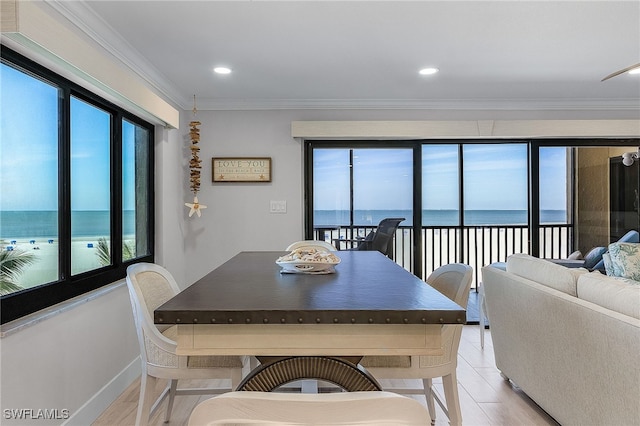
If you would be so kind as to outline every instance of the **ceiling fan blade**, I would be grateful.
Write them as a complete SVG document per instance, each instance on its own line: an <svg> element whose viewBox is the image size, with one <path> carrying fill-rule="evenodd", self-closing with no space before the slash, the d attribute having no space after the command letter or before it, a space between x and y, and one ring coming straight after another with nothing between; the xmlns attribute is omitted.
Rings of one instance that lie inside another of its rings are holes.
<svg viewBox="0 0 640 426"><path fill-rule="evenodd" d="M636 68L640 68L640 63L637 64L633 65L632 65L608 75L601 80L602 81L604 81L616 76L624 73L628 71L632 70Z"/></svg>

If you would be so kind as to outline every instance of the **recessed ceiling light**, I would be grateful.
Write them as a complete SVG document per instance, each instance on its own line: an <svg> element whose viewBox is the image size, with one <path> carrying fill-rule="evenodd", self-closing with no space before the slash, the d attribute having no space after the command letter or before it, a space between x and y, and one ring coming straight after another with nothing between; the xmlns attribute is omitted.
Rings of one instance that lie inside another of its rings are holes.
<svg viewBox="0 0 640 426"><path fill-rule="evenodd" d="M419 70L419 74L422 75L432 75L438 72L439 70L438 68L432 67L427 67L429 68L424 68Z"/></svg>
<svg viewBox="0 0 640 426"><path fill-rule="evenodd" d="M226 67L215 67L213 71L218 74L229 74L231 73L231 69Z"/></svg>
<svg viewBox="0 0 640 426"><path fill-rule="evenodd" d="M640 74L640 67L638 67L633 69L629 71L628 72L628 73L633 75L636 74Z"/></svg>

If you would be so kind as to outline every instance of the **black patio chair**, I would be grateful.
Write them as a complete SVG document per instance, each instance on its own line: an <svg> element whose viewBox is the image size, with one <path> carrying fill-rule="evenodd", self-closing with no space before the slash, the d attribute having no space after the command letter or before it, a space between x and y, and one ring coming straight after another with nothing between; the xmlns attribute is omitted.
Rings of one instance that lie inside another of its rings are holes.
<svg viewBox="0 0 640 426"><path fill-rule="evenodd" d="M373 231L352 250L365 251L372 251L376 250L391 258L393 257L393 238L400 223L406 219L404 218L386 218L381 220L375 231Z"/></svg>

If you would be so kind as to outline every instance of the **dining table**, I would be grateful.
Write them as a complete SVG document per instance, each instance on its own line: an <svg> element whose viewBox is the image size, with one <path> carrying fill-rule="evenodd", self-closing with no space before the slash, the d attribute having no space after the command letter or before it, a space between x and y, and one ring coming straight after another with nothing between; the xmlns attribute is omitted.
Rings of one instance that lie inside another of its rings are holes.
<svg viewBox="0 0 640 426"><path fill-rule="evenodd" d="M326 270L295 273L278 265L275 261L289 253L285 251L242 251L210 272L157 308L153 314L156 325L177 325L177 354L191 356L214 355L252 355L261 362L243 381L237 389L270 391L290 381L307 378L327 380L349 391L381 389L375 379L358 362L365 355L442 355L441 332L444 324L465 324L466 310L378 251L350 251L332 252L340 259L338 264Z"/></svg>

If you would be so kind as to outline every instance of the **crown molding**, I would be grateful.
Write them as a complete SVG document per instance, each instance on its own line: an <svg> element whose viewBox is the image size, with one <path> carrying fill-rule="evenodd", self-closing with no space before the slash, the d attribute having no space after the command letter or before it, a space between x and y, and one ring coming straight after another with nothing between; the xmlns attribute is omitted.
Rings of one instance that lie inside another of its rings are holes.
<svg viewBox="0 0 640 426"><path fill-rule="evenodd" d="M84 1L50 0L46 2L83 33L145 81L149 86L167 99L183 109L188 109L190 100L182 96L174 85L161 73L137 50L89 7Z"/></svg>
<svg viewBox="0 0 640 426"><path fill-rule="evenodd" d="M265 110L300 109L311 110L316 109L333 110L357 109L366 110L463 110L483 110L560 111L564 110L585 111L611 110L618 111L635 111L640 113L640 98L634 99L527 99L466 99L448 100L444 99L428 100L386 99L270 99L226 99L198 98L198 110Z"/></svg>

